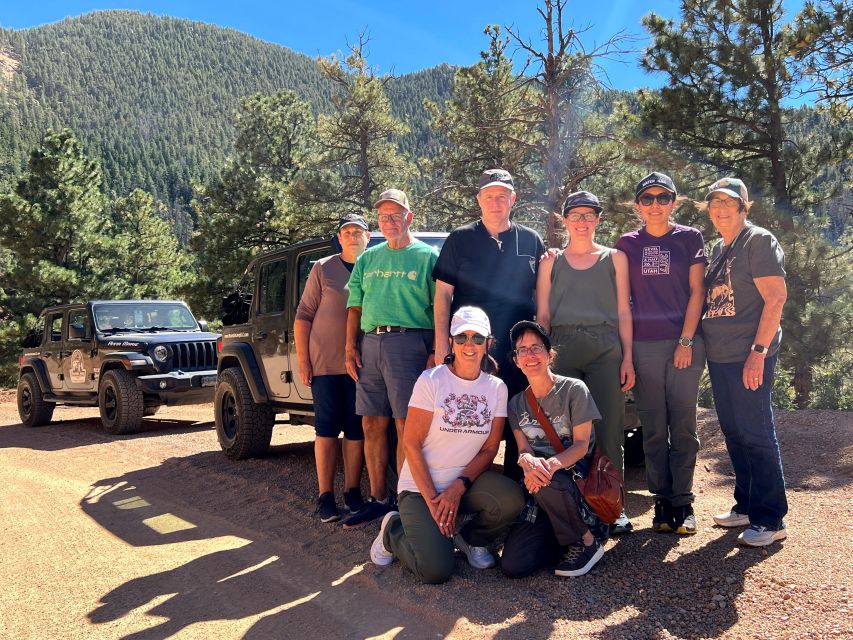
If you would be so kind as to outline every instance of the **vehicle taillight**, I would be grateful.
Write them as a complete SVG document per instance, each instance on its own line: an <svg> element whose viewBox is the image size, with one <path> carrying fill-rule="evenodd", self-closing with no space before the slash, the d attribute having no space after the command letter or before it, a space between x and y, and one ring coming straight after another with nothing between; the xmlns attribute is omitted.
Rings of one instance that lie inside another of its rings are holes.
<svg viewBox="0 0 853 640"><path fill-rule="evenodd" d="M24 356L22 355L20 356L19 357L19 366L23 366L24 362Z"/></svg>
<svg viewBox="0 0 853 640"><path fill-rule="evenodd" d="M217 339L217 353L221 353L223 346L223 340L221 336Z"/></svg>

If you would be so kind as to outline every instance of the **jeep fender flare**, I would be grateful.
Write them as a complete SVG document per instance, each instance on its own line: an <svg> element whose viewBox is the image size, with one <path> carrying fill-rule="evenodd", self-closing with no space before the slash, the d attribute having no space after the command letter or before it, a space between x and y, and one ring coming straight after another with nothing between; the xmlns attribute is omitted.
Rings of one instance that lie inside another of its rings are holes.
<svg viewBox="0 0 853 640"><path fill-rule="evenodd" d="M248 384L254 402L260 404L269 403L269 398L259 366L250 345L243 342L232 342L224 345L219 355L218 364L218 374L230 367L239 367L243 372Z"/></svg>
<svg viewBox="0 0 853 640"><path fill-rule="evenodd" d="M138 352L111 352L103 356L101 363L98 378L101 379L105 373L112 369L121 368L134 373L149 373L155 371L151 358Z"/></svg>
<svg viewBox="0 0 853 640"><path fill-rule="evenodd" d="M34 374L41 390L43 394L51 394L52 390L49 383L49 377L44 362L39 358L32 357L25 359L23 364L20 368L19 375L19 379L26 373L30 372Z"/></svg>

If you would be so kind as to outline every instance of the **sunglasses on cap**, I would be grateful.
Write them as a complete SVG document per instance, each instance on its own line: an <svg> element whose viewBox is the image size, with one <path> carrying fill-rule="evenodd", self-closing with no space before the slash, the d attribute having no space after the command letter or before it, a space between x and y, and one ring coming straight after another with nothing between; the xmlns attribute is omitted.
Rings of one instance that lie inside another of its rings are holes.
<svg viewBox="0 0 853 640"><path fill-rule="evenodd" d="M664 206L671 204L674 200L674 195L667 193L653 195L651 194L643 194L638 197L638 203L644 206L651 206L656 200L659 205Z"/></svg>
<svg viewBox="0 0 853 640"><path fill-rule="evenodd" d="M469 338L474 344L478 346L483 345L486 341L488 337L478 334L470 335L463 333L451 337L453 342L458 345L463 345L467 343Z"/></svg>

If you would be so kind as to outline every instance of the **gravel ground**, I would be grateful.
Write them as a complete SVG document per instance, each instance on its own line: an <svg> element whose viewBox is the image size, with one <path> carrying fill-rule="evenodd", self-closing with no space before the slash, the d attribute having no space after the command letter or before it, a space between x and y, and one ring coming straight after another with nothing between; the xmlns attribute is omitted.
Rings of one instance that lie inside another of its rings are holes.
<svg viewBox="0 0 853 640"><path fill-rule="evenodd" d="M35 488L46 491L63 477L82 477L80 487L57 495L59 501L73 499L94 530L120 539L138 565L133 580L118 571L101 576L93 596L82 597L83 616L69 608L66 627L77 630L63 637L209 637L210 625L239 614L217 615L224 606L217 589L201 589L231 575L231 564L253 567L260 544L273 549L281 560L264 568L269 581L260 604L253 589L229 591L227 607L245 615L276 611L292 598L283 592L297 567L293 580L323 582L333 616L335 607L358 612L358 602L371 603L331 632L336 637L574 638L853 638L851 617L853 534L850 484L853 473L853 413L811 410L779 414L778 428L789 491L788 540L763 549L741 548L734 542L738 532L714 527L710 516L731 506L732 472L714 413L700 411L701 452L696 475L698 534L687 538L650 531L653 506L640 467L627 470L627 510L637 530L607 544L604 559L587 577L563 580L545 572L512 582L496 571L475 571L458 557L456 576L444 586L422 586L398 563L380 569L366 560L378 524L354 531L319 523L313 513L315 490L310 427L278 426L268 457L233 463L218 450L209 406L164 409L135 436L110 439L99 430L96 409L58 408L52 426L29 431L18 424L13 391L0 391L0 464L19 475L38 472ZM205 528L171 532L169 540L181 544L156 546L151 533L116 510L116 502L92 497L130 487L148 503L164 505L181 519L207 522ZM0 602L0 636L9 637L23 627L16 610L51 611L62 596L38 570L14 575ZM225 552L199 554L150 580L142 559L224 535L237 536L254 544ZM296 637L286 612L260 617L249 626L217 626L216 637ZM9 509L2 530L7 549L26 525L26 509ZM303 619L299 637L328 637L330 622L321 617L313 627ZM102 624L121 619L128 625L119 633L105 633ZM7 582L11 559L0 561L0 578ZM3 501L19 499L8 486L0 496ZM39 634L29 627L31 637L59 637L54 633ZM166 618L168 623L153 627L151 617ZM143 590L126 603L130 587ZM136 609L146 602L152 607L147 614ZM407 621L393 627L389 616Z"/></svg>

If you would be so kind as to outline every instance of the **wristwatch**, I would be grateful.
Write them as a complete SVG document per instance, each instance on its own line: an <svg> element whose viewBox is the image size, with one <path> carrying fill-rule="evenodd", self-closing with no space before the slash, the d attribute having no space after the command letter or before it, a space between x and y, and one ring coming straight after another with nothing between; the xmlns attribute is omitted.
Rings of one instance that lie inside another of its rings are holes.
<svg viewBox="0 0 853 640"><path fill-rule="evenodd" d="M683 336L678 340L678 344L683 347L692 347L694 343L693 339L688 337Z"/></svg>
<svg viewBox="0 0 853 640"><path fill-rule="evenodd" d="M466 476L461 475L457 478L462 481L466 491L470 489L472 485L472 481Z"/></svg>
<svg viewBox="0 0 853 640"><path fill-rule="evenodd" d="M768 347L761 345L757 344L753 344L751 347L751 351L753 351L760 354L766 354Z"/></svg>

